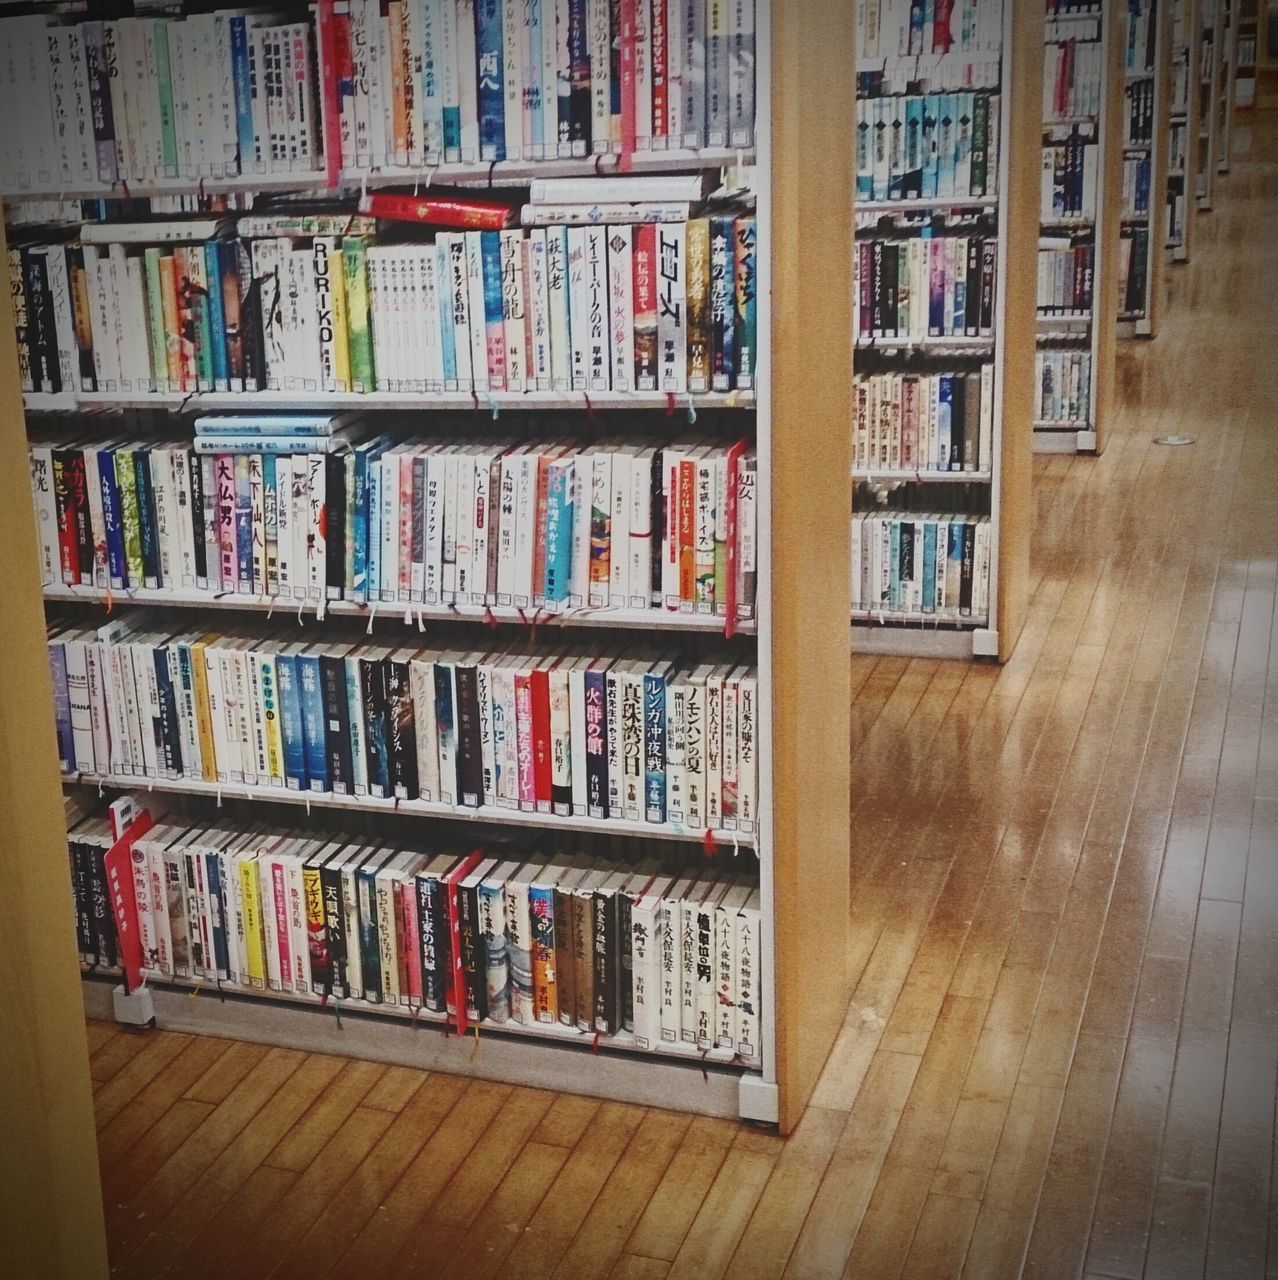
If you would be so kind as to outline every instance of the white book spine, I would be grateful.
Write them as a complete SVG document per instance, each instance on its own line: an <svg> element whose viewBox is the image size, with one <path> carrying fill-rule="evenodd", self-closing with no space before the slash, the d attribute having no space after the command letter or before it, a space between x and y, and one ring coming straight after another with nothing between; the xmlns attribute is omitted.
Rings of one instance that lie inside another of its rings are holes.
<svg viewBox="0 0 1278 1280"><path fill-rule="evenodd" d="M737 1022L737 1054L748 1065L758 1065L762 1059L760 1036L761 990L761 918L756 895L752 895L751 900L738 912L735 945L735 960L737 988L735 998Z"/></svg>
<svg viewBox="0 0 1278 1280"><path fill-rule="evenodd" d="M508 230L500 232L500 254L504 336L506 352L506 391L521 392L531 387L527 341L527 305L524 268L523 237L519 230Z"/></svg>
<svg viewBox="0 0 1278 1280"><path fill-rule="evenodd" d="M471 388L477 392L488 392L490 372L487 351L481 232L466 232L464 236L464 246L469 319L469 334L471 346L470 360L473 380Z"/></svg>
<svg viewBox="0 0 1278 1280"><path fill-rule="evenodd" d="M546 232L541 229L533 229L523 245L525 278L528 294L526 301L528 317L528 374L531 389L544 391L552 389L551 334L547 272L547 255Z"/></svg>
<svg viewBox="0 0 1278 1280"><path fill-rule="evenodd" d="M567 232L567 267L566 296L570 345L570 389L584 391L589 389L590 353L590 300L586 234L587 227L568 227Z"/></svg>
<svg viewBox="0 0 1278 1280"><path fill-rule="evenodd" d="M324 599L326 595L326 476L324 455L307 455L308 471L308 518L309 540L307 559L309 597L314 600Z"/></svg>
<svg viewBox="0 0 1278 1280"><path fill-rule="evenodd" d="M686 224L660 224L657 229L658 253L657 307L658 313L658 360L660 389L668 393L683 394L687 389L686 270L685 266Z"/></svg>
<svg viewBox="0 0 1278 1280"><path fill-rule="evenodd" d="M588 349L587 354L588 363L587 372L589 388L593 391L605 391L611 388L612 363L607 241L608 229L604 227L586 227L585 233L587 328Z"/></svg>
<svg viewBox="0 0 1278 1280"><path fill-rule="evenodd" d="M632 386L635 364L633 282L633 240L631 226L620 225L609 227L607 233L608 267L608 296L610 323L611 383L613 391L629 391Z"/></svg>
<svg viewBox="0 0 1278 1280"><path fill-rule="evenodd" d="M436 697L434 679L434 662L415 658L410 665L410 688L412 693L414 710L414 726L417 760L419 797L424 801L432 802L439 797L439 770L436 719Z"/></svg>
<svg viewBox="0 0 1278 1280"><path fill-rule="evenodd" d="M571 798L571 813L575 816L583 817L587 815L587 784L585 667L577 664L568 672L568 709L570 740Z"/></svg>
<svg viewBox="0 0 1278 1280"><path fill-rule="evenodd" d="M591 130L592 150L595 155L608 153L612 148L612 108L611 57L613 38L609 0L586 0L586 15L591 75Z"/></svg>
<svg viewBox="0 0 1278 1280"><path fill-rule="evenodd" d="M501 7L502 12L505 156L508 161L516 161L524 157L524 120L525 70L528 49L525 22L525 7L521 0L505 0Z"/></svg>
<svg viewBox="0 0 1278 1280"><path fill-rule="evenodd" d="M37 521L37 532L42 586L61 581L60 551L56 505L53 486L52 448L46 445L36 445L31 448L29 458Z"/></svg>
<svg viewBox="0 0 1278 1280"><path fill-rule="evenodd" d="M551 376L553 391L566 391L573 388L573 346L570 310L570 288L568 252L568 228L552 228L545 231L547 293L550 328Z"/></svg>

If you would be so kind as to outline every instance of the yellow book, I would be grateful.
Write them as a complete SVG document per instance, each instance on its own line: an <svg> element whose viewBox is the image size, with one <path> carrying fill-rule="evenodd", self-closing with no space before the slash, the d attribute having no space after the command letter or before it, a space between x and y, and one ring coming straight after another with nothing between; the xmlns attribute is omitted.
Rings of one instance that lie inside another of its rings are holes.
<svg viewBox="0 0 1278 1280"><path fill-rule="evenodd" d="M259 656L262 701L267 757L267 769L270 785L285 786L284 761L279 694L275 656L271 654L263 654Z"/></svg>
<svg viewBox="0 0 1278 1280"><path fill-rule="evenodd" d="M207 672L206 646L215 638L215 633L209 633L197 640L191 647L192 678L197 731L201 758L201 777L206 782L217 782L217 764Z"/></svg>
<svg viewBox="0 0 1278 1280"><path fill-rule="evenodd" d="M257 863L253 856L245 856L239 863L243 901L245 942L247 970L247 985L262 988L266 987L266 970L260 888Z"/></svg>
<svg viewBox="0 0 1278 1280"><path fill-rule="evenodd" d="M333 362L339 391L351 390L350 351L348 329L344 259L335 238L329 259L331 275L332 303L334 338Z"/></svg>

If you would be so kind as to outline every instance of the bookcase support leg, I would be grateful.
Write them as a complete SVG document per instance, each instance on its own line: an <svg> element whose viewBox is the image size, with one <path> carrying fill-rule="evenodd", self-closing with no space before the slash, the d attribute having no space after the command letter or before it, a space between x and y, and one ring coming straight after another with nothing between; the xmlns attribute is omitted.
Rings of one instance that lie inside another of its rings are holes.
<svg viewBox="0 0 1278 1280"><path fill-rule="evenodd" d="M115 1021L122 1024L141 1027L153 1025L155 1021L155 1012L153 996L149 987L142 987L130 994L122 984L113 988L112 995L112 1004Z"/></svg>
<svg viewBox="0 0 1278 1280"><path fill-rule="evenodd" d="M999 638L997 630L987 629L977 629L972 634L972 652L974 657L986 657L998 659L999 654Z"/></svg>
<svg viewBox="0 0 1278 1280"><path fill-rule="evenodd" d="M1097 446L1097 437L1095 431L1078 431L1076 438L1076 448L1078 452L1096 452Z"/></svg>
<svg viewBox="0 0 1278 1280"><path fill-rule="evenodd" d="M765 1123L776 1124L779 1119L779 1098L777 1086L756 1076L743 1076L740 1081L739 1098L739 1113L742 1119Z"/></svg>

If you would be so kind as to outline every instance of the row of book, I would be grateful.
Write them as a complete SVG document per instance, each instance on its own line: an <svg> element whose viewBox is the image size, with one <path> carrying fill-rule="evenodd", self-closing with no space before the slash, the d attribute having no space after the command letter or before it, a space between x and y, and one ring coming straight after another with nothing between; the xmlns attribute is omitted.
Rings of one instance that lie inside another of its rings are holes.
<svg viewBox="0 0 1278 1280"><path fill-rule="evenodd" d="M996 278L997 240L989 235L942 235L904 240L891 240L857 235L854 277L854 331L859 339L900 338L921 342L930 337L991 337L993 332Z"/></svg>
<svg viewBox="0 0 1278 1280"><path fill-rule="evenodd" d="M963 373L911 374L860 374L856 380L853 449L854 469L861 474L908 472L975 472L989 470L992 462L993 366L985 363L978 371Z"/></svg>
<svg viewBox="0 0 1278 1280"><path fill-rule="evenodd" d="M755 120L755 20L753 0L636 0L626 8L601 0L338 0L330 12L286 23L273 14L236 11L61 25L41 16L5 20L2 41L9 54L0 68L0 99L30 124L0 142L0 170L6 191L144 180L290 174L318 177L328 167L359 173L457 163L551 159L649 151L753 146Z"/></svg>
<svg viewBox="0 0 1278 1280"><path fill-rule="evenodd" d="M1095 133L1075 128L1067 139L1047 138L1043 143L1040 196L1041 220L1047 222L1063 219L1095 218L1100 149Z"/></svg>
<svg viewBox="0 0 1278 1280"><path fill-rule="evenodd" d="M1120 314L1129 317L1139 317L1145 314L1148 289L1149 243L1149 229L1147 225L1123 225L1120 232L1118 285Z"/></svg>
<svg viewBox="0 0 1278 1280"><path fill-rule="evenodd" d="M852 606L854 613L889 616L893 614L934 617L938 621L982 618L987 616L991 527L987 516L869 511L854 513L852 524Z"/></svg>
<svg viewBox="0 0 1278 1280"><path fill-rule="evenodd" d="M1041 241L1038 251L1037 308L1039 316L1090 315L1093 303L1094 259L1094 244Z"/></svg>
<svg viewBox="0 0 1278 1280"><path fill-rule="evenodd" d="M1151 74L1156 64L1158 32L1157 0L1129 0L1125 6L1127 23L1124 61L1125 69L1129 74L1148 70Z"/></svg>
<svg viewBox="0 0 1278 1280"><path fill-rule="evenodd" d="M999 94L981 91L944 94L910 94L857 98L856 179L858 200L873 201L987 197L997 192L1000 99Z"/></svg>
<svg viewBox="0 0 1278 1280"><path fill-rule="evenodd" d="M649 654L645 657L501 646L469 652L338 642L299 642L284 628L253 628L238 635L177 628L163 614L141 611L98 630L53 623L49 637L60 754L68 770L105 776L174 779L380 800L417 801L470 813L483 808L750 834L757 826L757 682L753 668Z"/></svg>
<svg viewBox="0 0 1278 1280"><path fill-rule="evenodd" d="M147 394L156 391L448 392L615 391L694 393L753 389L756 354L757 231L754 217L727 215L681 222L440 233L430 243L376 244L363 236L205 240L195 244L39 246L10 250L14 295L23 290L18 323L24 390Z"/></svg>
<svg viewBox="0 0 1278 1280"><path fill-rule="evenodd" d="M105 437L90 442L36 439L30 453L43 581L106 591L140 588L269 598L287 602L345 600L361 603L496 606L550 612L618 608L706 615L736 621L753 618L757 583L757 453L743 441L726 445L706 436L661 444L608 441L421 440L392 433L351 439L358 428L302 415L269 419L218 417L197 420L195 442Z"/></svg>
<svg viewBox="0 0 1278 1280"><path fill-rule="evenodd" d="M1035 373L1036 399L1035 414L1037 422L1044 424L1076 425L1090 420L1091 354L1085 350L1057 350L1037 352Z"/></svg>
<svg viewBox="0 0 1278 1280"><path fill-rule="evenodd" d="M119 891L133 899L146 978L214 985L261 996L353 1001L377 1010L437 1014L454 1026L567 1027L648 1052L677 1047L726 1050L749 1066L760 1064L760 894L755 878L717 873L702 864L671 872L652 860L629 866L580 854L548 855L501 846L462 853L349 836L313 837L307 832L202 822L180 813L163 814L132 843L128 879ZM121 954L103 863L113 841L108 819L91 815L71 827L68 842L78 946L85 965L115 967Z"/></svg>
<svg viewBox="0 0 1278 1280"><path fill-rule="evenodd" d="M1103 86L1105 70L1104 47L1098 40L1067 40L1046 43L1043 89L1043 121L1047 122L1099 116L1103 99Z"/></svg>
<svg viewBox="0 0 1278 1280"><path fill-rule="evenodd" d="M1123 122L1123 146L1149 146L1152 142L1154 125L1155 81L1151 78L1132 81L1126 85L1126 109Z"/></svg>
<svg viewBox="0 0 1278 1280"><path fill-rule="evenodd" d="M1148 214L1150 207L1151 185L1151 157L1147 154L1136 156L1125 156L1123 163L1122 190L1122 206L1124 216L1134 217Z"/></svg>
<svg viewBox="0 0 1278 1280"><path fill-rule="evenodd" d="M926 3L922 0L855 0L855 47L861 59L900 58L1001 49L1003 37L1003 0L944 0L940 3Z"/></svg>

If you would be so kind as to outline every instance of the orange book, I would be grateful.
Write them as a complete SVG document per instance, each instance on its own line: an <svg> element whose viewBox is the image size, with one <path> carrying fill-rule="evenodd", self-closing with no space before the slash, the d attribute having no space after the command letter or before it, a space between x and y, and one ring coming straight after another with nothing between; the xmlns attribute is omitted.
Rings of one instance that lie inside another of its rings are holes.
<svg viewBox="0 0 1278 1280"><path fill-rule="evenodd" d="M391 0L386 9L388 13L393 115L393 128L392 153L395 164L408 165L409 137L405 83L404 31L404 6L402 0Z"/></svg>

